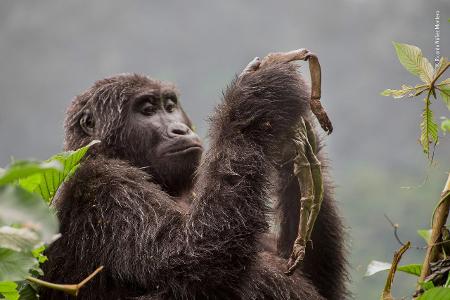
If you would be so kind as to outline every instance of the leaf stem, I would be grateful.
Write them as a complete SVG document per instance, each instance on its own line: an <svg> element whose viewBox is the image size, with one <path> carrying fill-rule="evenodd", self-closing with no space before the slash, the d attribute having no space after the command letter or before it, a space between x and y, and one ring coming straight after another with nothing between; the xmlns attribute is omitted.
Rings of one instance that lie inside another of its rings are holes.
<svg viewBox="0 0 450 300"><path fill-rule="evenodd" d="M432 89L432 87L433 87L435 83L444 72L450 67L450 63L446 63L448 64L442 69L441 70L433 79L430 84L430 89Z"/></svg>
<svg viewBox="0 0 450 300"><path fill-rule="evenodd" d="M80 289L103 269L103 266L101 266L98 268L92 273L84 279L84 280L77 284L57 284L45 281L29 276L26 279L29 281L45 287L48 288L56 290L63 291L63 292L73 296L77 296L79 292Z"/></svg>

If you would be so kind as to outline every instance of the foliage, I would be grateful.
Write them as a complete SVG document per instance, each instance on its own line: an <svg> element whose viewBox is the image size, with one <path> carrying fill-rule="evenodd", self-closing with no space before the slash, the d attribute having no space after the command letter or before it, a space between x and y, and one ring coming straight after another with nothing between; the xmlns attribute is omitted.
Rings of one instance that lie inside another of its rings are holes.
<svg viewBox="0 0 450 300"><path fill-rule="evenodd" d="M415 76L419 77L423 84L419 84L414 86L406 85L402 85L400 90L386 89L380 95L387 96L391 96L398 99L418 96L425 92L424 107L421 118L422 118L420 125L421 133L419 140L425 154L427 155L428 159L432 158L430 149L430 145L434 146L438 143L439 137L439 129L438 125L434 119L433 112L430 107L432 98L437 99L437 91L439 91L440 97L450 111L450 77L438 83L437 82L444 73L449 68L450 63L446 57L441 57L438 65L434 68L426 57L423 56L422 52L418 47L406 44L393 42L398 58L403 67ZM449 119L444 117L440 127L443 132L449 131L450 125Z"/></svg>
<svg viewBox="0 0 450 300"><path fill-rule="evenodd" d="M374 260L369 263L365 276L371 276L379 272L389 270L391 267L391 263L383 262ZM409 274L417 276L419 276L421 271L421 265L419 264L408 264L410 265L399 266L396 270Z"/></svg>
<svg viewBox="0 0 450 300"><path fill-rule="evenodd" d="M421 282L419 280L419 284L424 291L424 293L417 299L450 299L450 288L446 288L450 283L450 275L449 273L446 285L444 286L445 290L441 287L435 287L435 286L432 280ZM374 260L369 263L365 276L371 276L379 272L384 271L391 270L393 264ZM411 264L407 265L395 267L397 271L401 271L405 273L419 277L421 274L422 268L422 264ZM429 241L429 236L430 230L419 230L417 233L427 241ZM382 297L382 299L393 299L389 293L389 297Z"/></svg>
<svg viewBox="0 0 450 300"><path fill-rule="evenodd" d="M58 237L58 221L52 208L48 205L57 193L59 186L73 174L79 165L80 161L96 141L75 151L71 151L58 154L43 162L35 161L15 161L7 169L0 169L0 297L10 300L25 299L38 299L36 289L30 282L33 276L43 275L39 265L47 260L43 252L48 244Z"/></svg>
<svg viewBox="0 0 450 300"><path fill-rule="evenodd" d="M61 153L54 156L44 163L57 163L61 165L62 169L47 169L24 178L19 178L19 185L30 192L38 193L42 198L48 202L53 198L58 188L65 179L69 177L77 168L82 157L84 156L91 145L97 143L97 140L75 151L70 151Z"/></svg>
<svg viewBox="0 0 450 300"><path fill-rule="evenodd" d="M433 288L426 291L423 295L418 298L418 300L448 300L450 295L450 288L440 287L436 287L438 288Z"/></svg>
<svg viewBox="0 0 450 300"><path fill-rule="evenodd" d="M372 261L367 268L366 276L370 276L380 271L389 270L389 274L382 295L382 299L393 299L390 292L394 274L396 270L402 271L419 277L418 282L420 289L417 293L419 299L450 299L450 274L447 269L442 269L441 273L430 276L430 263L438 260L439 250L446 258L448 253L445 249L448 240L443 234L448 213L448 206L441 204L449 202L450 189L450 175L441 198L433 213L432 230L418 230L418 234L427 242L427 253L423 265L413 264L399 267L398 263L401 258L399 252L403 253L410 246L409 242L401 247L399 251L395 253L393 264L376 261ZM434 69L431 64L418 47L410 45L393 42L399 60L405 69L418 78L424 83L413 86L403 84L399 90L388 89L382 92L382 96L391 96L398 99L418 96L425 92L424 105L420 126L421 130L420 143L429 160L432 160L430 145L434 148L439 139L439 127L434 119L431 104L432 98L437 99L438 93L445 106L450 110L450 78L444 79L438 83L445 71L450 67L450 63L446 57L442 57ZM444 136L450 129L450 120L443 116L440 128ZM432 281L439 275L446 283L437 280ZM439 246L439 237L443 243ZM439 222L433 223L435 219ZM446 261L439 261L441 263Z"/></svg>

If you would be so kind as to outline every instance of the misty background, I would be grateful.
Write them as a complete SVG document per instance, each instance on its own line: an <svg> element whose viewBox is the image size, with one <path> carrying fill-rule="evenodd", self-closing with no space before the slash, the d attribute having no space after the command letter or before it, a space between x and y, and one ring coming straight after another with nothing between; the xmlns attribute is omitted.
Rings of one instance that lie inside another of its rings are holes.
<svg viewBox="0 0 450 300"><path fill-rule="evenodd" d="M384 214L400 225L399 234L404 241L411 240L414 245L425 245L415 230L429 228L431 213L443 187L450 164L450 135L441 138L435 154L435 165L430 169L418 143L420 115L424 106L420 99L398 101L378 94L386 88L398 88L403 83L414 85L420 82L400 66L391 42L395 41L417 45L432 62L434 55L434 19L436 10L440 11L441 54L450 57L450 1L421 1L417 0L383 1L350 0L334 1L135 1L21 1L5 0L0 3L0 166L6 166L12 159L45 159L62 149L64 112L73 97L92 85L94 81L116 73L135 72L174 82L181 92L181 103L194 122L200 135L206 139L208 116L221 98L221 90L254 56L263 56L269 52L307 48L317 53L322 67L322 101L334 125L334 133L325 138L336 185L336 196L347 226L352 280L351 287L356 299L378 299L384 284L386 273L363 279L367 264L372 260L391 261L393 253L399 246L394 238L392 228L386 220ZM399 273L394 283L394 296L410 296L415 286L415 278ZM405 255L402 263L422 262L424 251L411 249ZM432 104L436 119L449 113L440 101ZM306 63L302 63L304 72L309 79Z"/></svg>

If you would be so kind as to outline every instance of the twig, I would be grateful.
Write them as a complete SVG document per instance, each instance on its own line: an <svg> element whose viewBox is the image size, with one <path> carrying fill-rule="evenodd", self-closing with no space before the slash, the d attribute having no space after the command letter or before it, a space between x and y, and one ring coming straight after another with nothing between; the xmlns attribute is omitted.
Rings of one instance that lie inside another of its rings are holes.
<svg viewBox="0 0 450 300"><path fill-rule="evenodd" d="M402 246L406 245L402 242L398 234L398 232L399 224L395 223L385 214L384 215L384 216L393 228L394 230L394 236L398 243ZM417 246L413 246L409 247L418 250L423 250L428 248L428 246L421 247Z"/></svg>
<svg viewBox="0 0 450 300"><path fill-rule="evenodd" d="M401 246L399 250L394 253L394 255L391 267L388 274L383 292L381 298L381 300L394 300L394 299L391 294L391 289L394 278L397 268L398 264L401 259L402 255L410 248L410 242L408 241L405 245Z"/></svg>
<svg viewBox="0 0 450 300"><path fill-rule="evenodd" d="M62 291L68 294L73 296L77 296L79 292L80 289L103 269L103 266L101 266L98 268L92 273L79 283L77 284L58 284L52 283L45 281L29 276L26 279L29 281L48 288Z"/></svg>

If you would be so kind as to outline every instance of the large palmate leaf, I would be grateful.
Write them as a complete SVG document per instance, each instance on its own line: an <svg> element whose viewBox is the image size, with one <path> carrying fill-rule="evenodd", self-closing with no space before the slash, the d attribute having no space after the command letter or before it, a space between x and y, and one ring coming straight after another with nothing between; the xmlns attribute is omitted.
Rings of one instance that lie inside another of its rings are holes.
<svg viewBox="0 0 450 300"><path fill-rule="evenodd" d="M48 202L52 200L60 185L72 175L79 165L80 160L81 160L92 145L97 143L100 141L94 141L89 144L75 151L64 152L56 155L47 160L46 163L57 162L63 166L62 170L49 169L44 172L35 174L33 175L19 180L20 186L29 191L39 194L42 198Z"/></svg>
<svg viewBox="0 0 450 300"><path fill-rule="evenodd" d="M0 281L19 281L25 279L29 274L30 269L37 264L37 260L33 256L28 253L14 251L9 249L0 248Z"/></svg>
<svg viewBox="0 0 450 300"><path fill-rule="evenodd" d="M438 92L446 106L450 111L450 77L437 84L437 82L450 66L450 64L447 57L442 57L434 69L427 58L423 56L422 51L416 46L400 43L393 42L396 53L401 64L412 74L419 77L424 83L413 87L409 85L403 85L400 90L388 89L384 90L380 95L387 96L391 96L395 98L401 98L417 96L425 92L426 96L425 101L425 106L420 124L421 132L419 140L424 152L428 158L432 160L430 153L430 145L436 145L438 141L439 126L433 119L433 113L430 107L431 103L432 97L437 98L436 94ZM450 122L446 117L441 117L445 120L441 124L441 128L444 134L450 130Z"/></svg>
<svg viewBox="0 0 450 300"><path fill-rule="evenodd" d="M49 170L58 171L62 170L62 165L57 161L44 162L24 161L17 161L12 164L6 169L0 169L0 185L2 185L13 182L21 178L27 177L35 174L42 173Z"/></svg>
<svg viewBox="0 0 450 300"><path fill-rule="evenodd" d="M21 251L31 250L40 244L41 240L36 232L27 228L16 228L8 226L2 226L0 229L0 248L5 248L20 252Z"/></svg>
<svg viewBox="0 0 450 300"><path fill-rule="evenodd" d="M428 68L426 62L423 62L423 56L421 51L418 47L411 45L400 43L393 42L393 44L400 62L405 68L407 70L412 74L420 77L424 73L424 67Z"/></svg>
<svg viewBox="0 0 450 300"><path fill-rule="evenodd" d="M18 186L10 185L0 187L0 226L9 226L13 224L20 225L23 227L38 233L43 242L50 242L58 231L58 222L54 213L42 199L37 195L29 192Z"/></svg>

